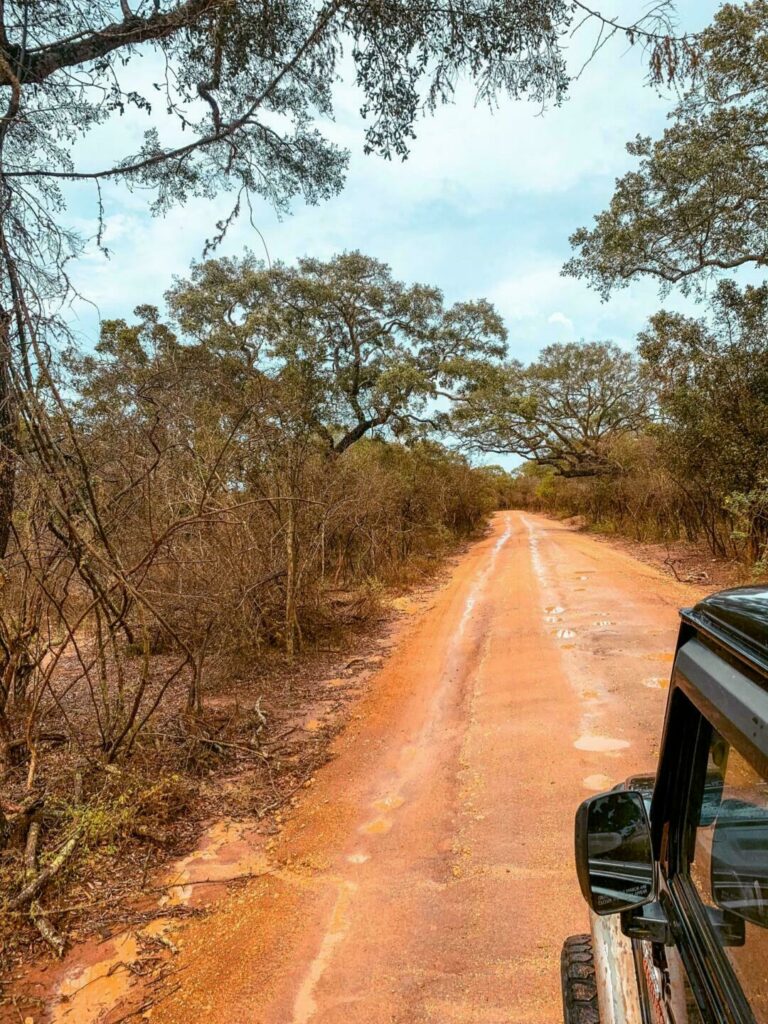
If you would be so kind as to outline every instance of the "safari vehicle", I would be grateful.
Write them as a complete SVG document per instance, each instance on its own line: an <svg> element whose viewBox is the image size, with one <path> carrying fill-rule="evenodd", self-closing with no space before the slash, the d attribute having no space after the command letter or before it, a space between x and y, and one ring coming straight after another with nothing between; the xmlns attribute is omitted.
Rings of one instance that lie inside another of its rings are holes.
<svg viewBox="0 0 768 1024"><path fill-rule="evenodd" d="M682 613L656 776L631 778L611 791L591 797L578 808L575 827L576 863L580 886L590 908L591 934L568 938L561 954L565 1024L768 1024L768 588L750 587L718 593Z"/></svg>

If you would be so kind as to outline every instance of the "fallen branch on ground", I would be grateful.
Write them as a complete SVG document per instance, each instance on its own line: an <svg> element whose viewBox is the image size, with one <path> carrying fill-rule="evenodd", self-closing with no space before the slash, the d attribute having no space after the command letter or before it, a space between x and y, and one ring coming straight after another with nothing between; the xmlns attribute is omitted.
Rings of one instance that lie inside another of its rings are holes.
<svg viewBox="0 0 768 1024"><path fill-rule="evenodd" d="M35 820L31 822L28 830L24 856L25 870L26 874L31 878L35 877L37 873L37 847L39 839L41 825L39 820Z"/></svg>
<svg viewBox="0 0 768 1024"><path fill-rule="evenodd" d="M53 949L57 957L62 957L65 946L65 941L48 919L42 907L35 896L49 878L59 869L66 859L66 846L44 871L39 872L37 855L41 826L41 821L37 818L30 823L27 835L24 856L25 874L29 880L17 899L29 893L30 904L29 909L29 917L46 943Z"/></svg>
<svg viewBox="0 0 768 1024"><path fill-rule="evenodd" d="M33 900L30 905L29 911L29 915L31 919L41 936L54 951L57 957L62 958L65 947L65 940L49 921L44 911L37 900Z"/></svg>
<svg viewBox="0 0 768 1024"><path fill-rule="evenodd" d="M55 876L73 853L81 836L82 829L78 828L71 838L66 842L57 856L41 871L36 872L34 876L8 904L6 909L11 910L19 909L34 899L51 878Z"/></svg>

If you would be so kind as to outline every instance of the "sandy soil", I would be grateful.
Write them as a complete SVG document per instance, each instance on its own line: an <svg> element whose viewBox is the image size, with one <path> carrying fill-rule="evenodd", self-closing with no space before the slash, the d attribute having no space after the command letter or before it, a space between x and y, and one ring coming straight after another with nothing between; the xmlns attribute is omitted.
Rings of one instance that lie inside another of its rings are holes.
<svg viewBox="0 0 768 1024"><path fill-rule="evenodd" d="M378 672L347 726L334 742L333 761L318 772L265 849L249 853L267 873L230 893L211 914L173 928L175 990L151 1007L152 1024L405 1024L467 1022L552 1024L560 1019L559 952L565 937L588 926L573 870L572 827L575 806L590 792L606 788L630 774L654 769L679 608L696 600L702 589L677 583L626 554L555 522L525 513L498 513L488 538L468 549L427 607L415 607L397 647ZM77 1018L64 1008L55 1019L70 1024Z"/></svg>

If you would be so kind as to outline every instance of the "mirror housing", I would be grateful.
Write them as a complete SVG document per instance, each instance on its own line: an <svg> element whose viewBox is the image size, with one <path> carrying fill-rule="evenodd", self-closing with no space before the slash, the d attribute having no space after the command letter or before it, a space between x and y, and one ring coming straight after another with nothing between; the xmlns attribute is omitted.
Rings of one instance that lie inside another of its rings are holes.
<svg viewBox="0 0 768 1024"><path fill-rule="evenodd" d="M618 789L591 797L581 804L576 814L575 831L575 847L577 874L583 896L592 910L600 916L618 913L653 902L656 898L656 873L652 847L650 825L642 794L636 791Z"/></svg>

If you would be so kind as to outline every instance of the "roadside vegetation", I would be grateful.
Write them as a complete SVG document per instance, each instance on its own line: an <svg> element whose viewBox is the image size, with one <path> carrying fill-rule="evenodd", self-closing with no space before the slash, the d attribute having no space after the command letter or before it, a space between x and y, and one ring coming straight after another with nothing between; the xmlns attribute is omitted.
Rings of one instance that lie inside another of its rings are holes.
<svg viewBox="0 0 768 1024"><path fill-rule="evenodd" d="M173 848L179 817L193 815L199 779L257 761L263 778L252 780L252 812L279 805L323 753L275 746L275 740L317 696L303 666L322 672L324 652L343 654L344 644L381 618L395 589L428 581L457 543L480 534L491 511L503 504L510 478L497 468L477 468L439 442L448 417L436 407L440 392L462 391L478 371L504 354L505 327L485 301L446 307L438 289L396 282L386 266L359 253L266 268L251 258L204 261L168 292L166 311L139 306L134 322L105 321L93 352L65 351L47 385L63 399L46 410L44 446L21 432L0 610L0 760L4 781L0 874L12 923L27 916L57 953L64 947L56 910L43 910L37 896L119 857L124 869L143 847Z"/></svg>
<svg viewBox="0 0 768 1024"><path fill-rule="evenodd" d="M469 409L472 446L485 452L514 451L529 460L515 474L511 500L514 506L566 517L579 517L587 526L642 541L667 543L688 542L706 549L715 557L736 560L757 577L768 570L768 292L765 286L740 289L730 282L719 285L707 317L693 318L662 312L655 316L640 339L637 353L628 353L609 343L557 345L545 350L536 362L505 374L507 412L499 416L498 393L476 396L484 410Z"/></svg>

